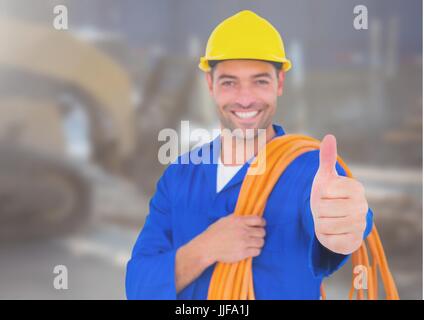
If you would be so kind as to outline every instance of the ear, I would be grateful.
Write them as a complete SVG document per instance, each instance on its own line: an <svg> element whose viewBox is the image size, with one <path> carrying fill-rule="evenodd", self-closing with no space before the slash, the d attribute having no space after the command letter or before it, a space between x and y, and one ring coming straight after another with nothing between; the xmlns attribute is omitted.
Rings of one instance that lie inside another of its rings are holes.
<svg viewBox="0 0 424 320"><path fill-rule="evenodd" d="M205 75L208 87L208 89L211 96L213 93L213 80L211 72L206 72Z"/></svg>
<svg viewBox="0 0 424 320"><path fill-rule="evenodd" d="M281 96L283 92L284 83L285 75L284 71L282 70L280 70L278 74L278 83L277 92L278 96Z"/></svg>

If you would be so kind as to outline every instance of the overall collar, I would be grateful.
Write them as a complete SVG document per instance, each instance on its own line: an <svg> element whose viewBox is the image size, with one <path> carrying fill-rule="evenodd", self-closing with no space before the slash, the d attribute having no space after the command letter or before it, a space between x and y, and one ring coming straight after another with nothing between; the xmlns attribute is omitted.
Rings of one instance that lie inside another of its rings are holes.
<svg viewBox="0 0 424 320"><path fill-rule="evenodd" d="M210 144L210 152L212 162L209 164L203 165L205 176L213 197L215 198L217 195L238 184L242 183L245 176L249 167L250 163L254 158L251 159L244 164L236 174L218 193L216 192L217 178L217 169L218 157L220 156L221 146L221 137L219 134ZM285 134L285 132L281 125L273 124L275 135L273 138L281 136Z"/></svg>

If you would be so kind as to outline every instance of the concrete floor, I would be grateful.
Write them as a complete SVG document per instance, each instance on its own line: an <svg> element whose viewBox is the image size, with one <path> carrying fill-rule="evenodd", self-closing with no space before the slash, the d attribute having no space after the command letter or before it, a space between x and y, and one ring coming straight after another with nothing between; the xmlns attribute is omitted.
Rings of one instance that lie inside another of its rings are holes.
<svg viewBox="0 0 424 320"><path fill-rule="evenodd" d="M110 187L101 187L96 194L95 214L92 222L78 232L62 238L27 243L0 245L0 299L125 299L125 267L138 233L144 210L135 210L135 206L145 207L145 202L131 203L129 199L136 199L127 184L118 184L115 190L102 181L101 185ZM378 171L374 170L357 168L360 180L365 184L371 207L375 214L375 220L379 229L389 262L402 299L422 299L422 204L421 199L422 191L420 171L408 175L404 172L393 181L382 181ZM347 299L350 282L350 261L344 268L325 281L328 299ZM56 265L65 265L68 269L68 290L56 290L52 284L56 275L52 271ZM125 212L124 202L129 209ZM119 210L120 214L113 216Z"/></svg>
<svg viewBox="0 0 424 320"><path fill-rule="evenodd" d="M125 228L104 224L88 227L84 231L66 238L15 245L0 246L0 299L125 299L125 266L130 256L130 251L137 235L135 231L131 231ZM68 290L58 290L54 288L53 281L56 276L53 272L55 265L65 265L68 270Z"/></svg>

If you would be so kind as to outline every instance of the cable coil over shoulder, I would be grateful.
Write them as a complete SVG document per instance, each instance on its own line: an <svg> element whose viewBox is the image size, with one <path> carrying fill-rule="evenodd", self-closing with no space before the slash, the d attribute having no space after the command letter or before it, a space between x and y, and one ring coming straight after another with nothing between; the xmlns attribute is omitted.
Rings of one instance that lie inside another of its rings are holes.
<svg viewBox="0 0 424 320"><path fill-rule="evenodd" d="M271 140L252 163L242 185L234 213L238 216L248 215L253 212L262 217L268 197L277 181L289 164L300 155L306 152L320 149L320 142L313 138L302 135L289 134ZM399 297L395 283L389 268L381 241L375 225L371 232L358 250L352 253L352 284L349 294L349 299L352 299L356 290L358 300L365 299L365 291L368 300L378 299L378 270L381 276L387 300L398 300ZM209 285L208 300L255 300L252 269L252 256L236 263L227 263L217 262ZM357 291L354 286L355 267L364 265L367 269L367 289L359 288ZM345 171L348 177L353 177L351 171L339 156L338 161ZM323 286L321 286L321 298L326 298ZM253 170L259 170L263 174L251 174ZM371 253L372 261L369 260L368 251ZM266 167L261 168L265 163L266 158Z"/></svg>

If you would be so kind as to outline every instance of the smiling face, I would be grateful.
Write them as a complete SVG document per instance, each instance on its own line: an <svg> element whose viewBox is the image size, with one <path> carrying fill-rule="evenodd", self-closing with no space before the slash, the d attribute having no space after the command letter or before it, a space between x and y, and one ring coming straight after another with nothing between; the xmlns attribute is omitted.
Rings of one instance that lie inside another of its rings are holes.
<svg viewBox="0 0 424 320"><path fill-rule="evenodd" d="M213 70L213 74L210 72L206 74L209 90L218 108L218 113L221 123L222 128L233 130L240 129L246 134L246 129L261 129L272 130L272 119L276 110L277 97L282 95L284 76L284 71L278 71L278 75L275 68L271 63L255 60L226 60L218 63ZM256 136L258 130L254 130Z"/></svg>

